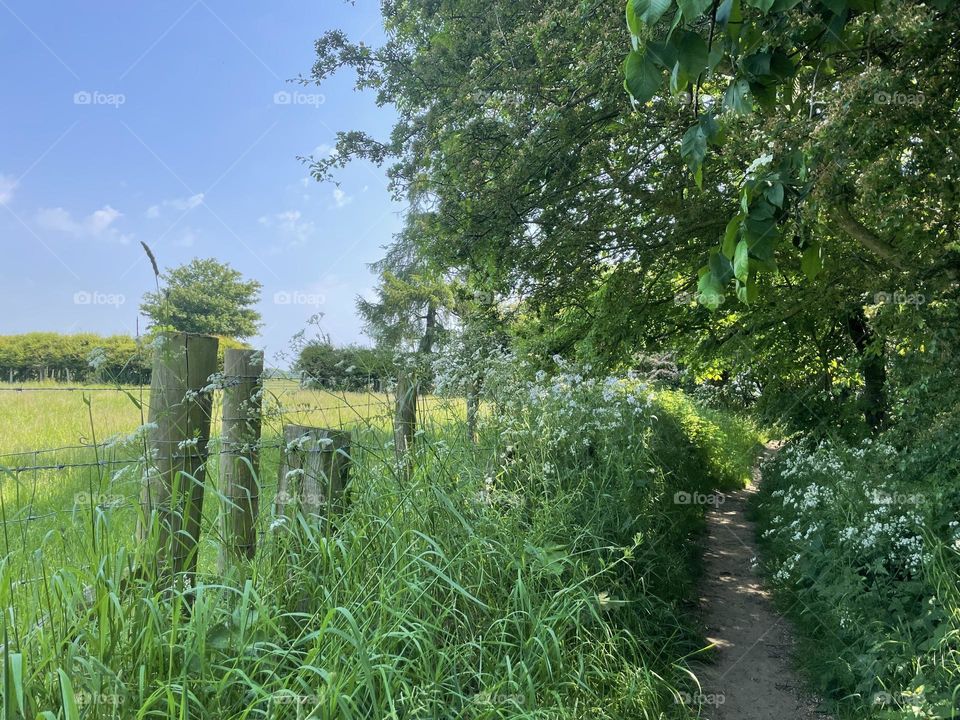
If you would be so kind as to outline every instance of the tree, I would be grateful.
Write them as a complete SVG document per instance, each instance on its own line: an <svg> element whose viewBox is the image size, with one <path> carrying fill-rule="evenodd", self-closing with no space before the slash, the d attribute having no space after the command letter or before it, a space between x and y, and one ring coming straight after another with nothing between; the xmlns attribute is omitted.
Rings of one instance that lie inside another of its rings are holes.
<svg viewBox="0 0 960 720"><path fill-rule="evenodd" d="M423 257L419 244L425 235L437 231L436 218L430 213L412 211L407 217L405 228L396 236L385 257L371 267L381 275L374 300L358 299L358 309L365 322L366 331L376 342L378 348L390 351L398 358L399 374L396 391L395 448L399 460L409 467L408 452L412 447L416 429L417 402L429 370L429 359L439 335L443 330L443 319L453 301L449 284L433 264Z"/></svg>
<svg viewBox="0 0 960 720"><path fill-rule="evenodd" d="M253 307L259 300L262 285L256 280L244 280L242 274L229 266L214 259L195 258L189 263L166 271L160 276L165 285L156 292L146 293L140 310L151 319L153 327L167 327L183 332L211 334L237 338L247 338L256 334L260 326L260 315Z"/></svg>
<svg viewBox="0 0 960 720"><path fill-rule="evenodd" d="M956 105L958 9L945 3L770 0L631 1L635 46L625 72L636 103L622 89L623 10L609 3L489 2L481 12L470 0L412 0L383 4L388 40L381 48L352 43L338 30L321 37L312 78L320 83L344 66L357 72L357 88L375 90L378 102L396 104L400 117L389 139L344 131L334 155L313 165L319 179L355 157L389 164L395 193L431 208L438 231L417 238L423 256L444 272L478 279L482 286L523 300L518 332L541 352L586 355L601 366L628 362L635 352L677 349L680 361L700 372L760 377L771 394L782 390L781 408L806 407L829 422L860 393L870 404L882 403L888 345L921 349L936 330L933 322L886 322L906 315L896 305L875 301L880 294L917 292L937 301L914 310L922 316L956 291L957 123ZM864 418L877 425L885 416L883 408L864 408Z"/></svg>

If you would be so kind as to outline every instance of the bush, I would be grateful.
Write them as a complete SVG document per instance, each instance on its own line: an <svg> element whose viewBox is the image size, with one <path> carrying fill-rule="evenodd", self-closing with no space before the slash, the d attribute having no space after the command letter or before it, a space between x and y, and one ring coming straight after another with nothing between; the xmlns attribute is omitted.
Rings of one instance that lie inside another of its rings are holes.
<svg viewBox="0 0 960 720"><path fill-rule="evenodd" d="M859 718L873 712L879 717L955 717L960 686L960 595L956 580L960 571L960 491L955 474L956 455L939 467L936 459L956 444L955 423L927 436L927 444L898 449L888 439L866 440L854 447L841 442L800 443L787 447L765 471L765 482L758 507L763 543L769 554L767 568L782 605L790 610L811 647L807 653L808 670L818 687Z"/></svg>

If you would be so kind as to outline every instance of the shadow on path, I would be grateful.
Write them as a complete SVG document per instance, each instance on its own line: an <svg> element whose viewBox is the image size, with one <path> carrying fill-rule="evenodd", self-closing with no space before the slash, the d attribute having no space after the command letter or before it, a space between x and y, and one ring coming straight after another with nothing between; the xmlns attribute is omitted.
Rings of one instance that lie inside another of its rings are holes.
<svg viewBox="0 0 960 720"><path fill-rule="evenodd" d="M708 528L705 556L705 569L700 600L708 640L715 646L715 662L702 668L700 675L703 688L702 717L711 720L741 720L808 719L829 720L829 716L818 711L818 701L803 693L803 683L790 663L795 644L787 622L773 607L770 595L763 587L751 561L758 555L753 524L747 517L747 506L750 496L756 492L760 478L759 465L754 470L752 483L745 489L726 495L724 502L713 507L707 516ZM760 460L776 453L776 445L767 445Z"/></svg>

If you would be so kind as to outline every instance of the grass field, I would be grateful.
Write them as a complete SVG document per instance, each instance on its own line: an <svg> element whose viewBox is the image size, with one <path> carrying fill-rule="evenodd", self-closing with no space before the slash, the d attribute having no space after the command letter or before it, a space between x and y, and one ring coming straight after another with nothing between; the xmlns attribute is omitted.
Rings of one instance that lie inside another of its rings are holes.
<svg viewBox="0 0 960 720"><path fill-rule="evenodd" d="M268 507L280 457L274 441L284 421L354 429L351 503L332 535L306 525L275 529L266 511L258 556L245 566L215 573L218 549L215 444L211 455L199 570L186 614L187 592L158 588L136 575L147 551L133 540L140 466L2 472L4 556L0 566L0 602L4 607L5 718L129 718L394 718L694 718L699 710L679 699L695 688L685 660L704 646L686 615L696 573L697 538L704 508L675 502L674 493L737 486L750 466L758 435L753 428L733 418L705 412L678 393L652 393L633 383L570 380L542 385L517 382L496 412L484 413L479 443L465 442L462 402L428 398L422 405L422 431L410 475L397 469L391 446L388 397L304 391L289 383L268 385L262 464L263 507ZM8 455L12 452L91 443L91 414L97 441L135 431L142 413L127 395L107 390L69 393L39 389L0 393L1 465L37 463L47 454ZM135 441L98 449L100 459L135 457ZM54 464L90 460L92 448L53 452ZM76 500L94 494L98 507ZM11 703L24 697L24 712Z"/></svg>
<svg viewBox="0 0 960 720"><path fill-rule="evenodd" d="M71 391L50 382L0 386L0 518L3 522L3 548L9 567L18 567L18 581L31 582L40 576L42 565L62 566L75 562L95 567L97 562L92 506L117 540L133 536L143 467L143 439L137 431L146 420L150 388L91 386ZM268 508L274 494L281 452L279 446L283 424L291 423L328 428L353 429L356 460L373 451L379 463L389 456L382 450L390 437L392 397L382 394L303 389L294 381L270 380L265 386L261 462L262 507ZM207 466L208 495L205 503L206 541L201 546L199 569L210 571L214 567L218 549L216 530L221 504L217 495L220 392L214 398L210 459ZM427 397L421 403L421 423L433 431L463 410L456 402Z"/></svg>

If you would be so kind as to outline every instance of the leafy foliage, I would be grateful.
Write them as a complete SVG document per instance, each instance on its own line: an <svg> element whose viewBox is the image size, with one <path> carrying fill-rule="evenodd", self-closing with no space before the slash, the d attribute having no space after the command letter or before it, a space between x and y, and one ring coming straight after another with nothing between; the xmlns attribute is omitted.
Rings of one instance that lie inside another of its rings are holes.
<svg viewBox="0 0 960 720"><path fill-rule="evenodd" d="M140 310L151 319L155 327L167 327L183 332L219 335L243 339L257 334L260 323L260 314L252 307L259 301L261 284L254 280L244 280L242 274L229 266L214 259L195 258L190 263L165 271L161 276L165 285L164 289L145 294Z"/></svg>

